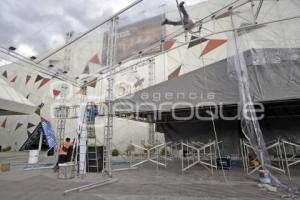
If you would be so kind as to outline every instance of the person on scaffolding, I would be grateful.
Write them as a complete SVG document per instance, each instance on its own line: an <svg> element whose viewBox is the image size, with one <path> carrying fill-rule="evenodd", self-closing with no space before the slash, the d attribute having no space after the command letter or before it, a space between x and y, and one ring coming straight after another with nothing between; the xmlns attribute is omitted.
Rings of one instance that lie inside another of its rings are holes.
<svg viewBox="0 0 300 200"><path fill-rule="evenodd" d="M95 137L95 119L98 115L99 114L97 105L93 102L91 102L91 104L87 106L87 129L88 137L93 138Z"/></svg>
<svg viewBox="0 0 300 200"><path fill-rule="evenodd" d="M167 19L164 20L161 25L167 25L165 24L170 25L176 26L183 25L185 29L185 30L189 30L192 29L195 24L193 21L193 20L190 19L188 14L184 6L185 1L182 1L179 5L179 7L178 5L180 11L183 15L183 18L182 19L178 21L174 21Z"/></svg>

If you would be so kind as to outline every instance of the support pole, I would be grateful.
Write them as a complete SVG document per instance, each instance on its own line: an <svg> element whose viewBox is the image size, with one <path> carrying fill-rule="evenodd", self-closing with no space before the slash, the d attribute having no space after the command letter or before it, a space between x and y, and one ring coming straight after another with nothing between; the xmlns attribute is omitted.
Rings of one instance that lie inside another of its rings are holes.
<svg viewBox="0 0 300 200"><path fill-rule="evenodd" d="M149 125L148 140L148 144L153 145L154 145L155 141L155 126L154 128L155 124L153 123L153 119L152 115L148 115Z"/></svg>
<svg viewBox="0 0 300 200"><path fill-rule="evenodd" d="M111 70L109 78L108 76L108 82L107 97L106 102L108 107L107 120L104 132L104 139L105 147L103 172L107 173L108 177L112 177L111 160L111 151L113 132L113 118L114 114L113 107L113 91L114 79L111 73L112 72ZM116 35L116 26L118 18L118 16L116 16L111 19L111 31L109 43L108 54L108 66L113 69L115 57Z"/></svg>
<svg viewBox="0 0 300 200"><path fill-rule="evenodd" d="M38 149L39 151L39 156L41 151L43 138L43 133L40 134L39 143Z"/></svg>

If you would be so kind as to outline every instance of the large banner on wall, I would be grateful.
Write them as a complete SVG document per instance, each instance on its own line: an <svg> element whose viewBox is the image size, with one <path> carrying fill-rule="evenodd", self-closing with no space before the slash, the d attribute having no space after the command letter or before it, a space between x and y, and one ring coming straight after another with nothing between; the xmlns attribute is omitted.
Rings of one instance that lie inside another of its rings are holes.
<svg viewBox="0 0 300 200"><path fill-rule="evenodd" d="M154 17L121 27L117 31L116 48L116 54L115 63L118 63L132 56L140 51L161 40L162 35L164 34L165 30L164 26L161 26L161 22L164 16L161 15ZM103 63L107 63L107 52L106 52L108 41L108 36L107 32L104 36L103 41L104 46L103 47L102 59ZM147 52L142 52L146 55L158 52L161 50L161 46L158 45L157 47Z"/></svg>

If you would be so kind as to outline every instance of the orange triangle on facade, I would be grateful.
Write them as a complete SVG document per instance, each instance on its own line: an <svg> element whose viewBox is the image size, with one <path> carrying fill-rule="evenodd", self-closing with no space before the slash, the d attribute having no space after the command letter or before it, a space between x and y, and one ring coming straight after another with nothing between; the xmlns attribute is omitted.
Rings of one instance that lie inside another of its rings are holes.
<svg viewBox="0 0 300 200"><path fill-rule="evenodd" d="M27 74L26 79L25 85L27 85L27 84L31 78L31 77L32 76L28 75Z"/></svg>
<svg viewBox="0 0 300 200"><path fill-rule="evenodd" d="M50 81L50 79L48 78L43 78L43 79L40 84L38 88L39 89L40 88Z"/></svg>
<svg viewBox="0 0 300 200"><path fill-rule="evenodd" d="M100 64L100 60L99 59L98 54L95 54L90 60L90 62L96 64Z"/></svg>
<svg viewBox="0 0 300 200"><path fill-rule="evenodd" d="M181 65L173 71L168 77L168 80L170 80L178 77L181 69Z"/></svg>
<svg viewBox="0 0 300 200"><path fill-rule="evenodd" d="M23 124L24 123L17 123L15 130L19 129Z"/></svg>
<svg viewBox="0 0 300 200"><path fill-rule="evenodd" d="M1 126L2 128L6 128L6 124L7 118L4 118L6 119L2 122Z"/></svg>
<svg viewBox="0 0 300 200"><path fill-rule="evenodd" d="M61 91L53 89L53 94L56 98L61 92Z"/></svg>
<svg viewBox="0 0 300 200"><path fill-rule="evenodd" d="M216 39L213 39L209 40L206 46L199 57L200 57L206 54L220 46L226 42L228 40Z"/></svg>
<svg viewBox="0 0 300 200"><path fill-rule="evenodd" d="M16 76L9 82L15 82L17 78L17 76Z"/></svg>
<svg viewBox="0 0 300 200"><path fill-rule="evenodd" d="M92 81L88 86L95 88L97 83L97 79L96 79Z"/></svg>
<svg viewBox="0 0 300 200"><path fill-rule="evenodd" d="M165 50L168 50L172 48L176 40L174 39L171 39L167 40L164 44Z"/></svg>

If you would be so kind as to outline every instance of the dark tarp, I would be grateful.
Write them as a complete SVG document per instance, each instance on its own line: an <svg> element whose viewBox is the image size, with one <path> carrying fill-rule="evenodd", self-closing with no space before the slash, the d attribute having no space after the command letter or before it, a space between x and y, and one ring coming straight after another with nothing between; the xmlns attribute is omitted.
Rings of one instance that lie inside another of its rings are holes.
<svg viewBox="0 0 300 200"><path fill-rule="evenodd" d="M190 107L195 107L200 104L202 106L208 105L213 103L218 105L237 104L239 101L239 91L236 79L230 77L231 66L227 66L227 60L225 59L210 65L206 66L183 75L175 79L163 82L135 93L131 96L127 96L116 100L115 105L116 111L128 113L135 112L139 113L153 111L169 111L175 109ZM300 99L300 49L252 49L244 53L249 73L252 97L254 101L259 102L278 101L294 99Z"/></svg>
<svg viewBox="0 0 300 200"><path fill-rule="evenodd" d="M164 113L170 113L171 110L179 111L183 113L188 112L188 108L195 107L200 103L204 107L208 107L212 104L223 105L235 105L239 104L239 93L237 81L234 77L233 69L226 59L185 74L175 79L161 83L135 93L134 95L115 100L116 113L136 113L146 115L158 110ZM284 106L288 107L291 101L300 102L300 49L251 49L244 53L244 55L248 69L251 93L255 102L271 103L278 107L278 102L285 102ZM189 121L172 120L156 120L156 130L165 134L167 140L173 141L190 140L196 140L204 142L215 139L211 119L206 121L194 119ZM278 112L275 117L265 118L260 121L263 134L267 142L279 137L295 141L300 141L300 117L288 116L282 117L286 111ZM214 120L219 140L223 140L223 146L225 151L233 153L239 149L239 139L244 136L241 133L239 120ZM289 111L293 111L292 107Z"/></svg>
<svg viewBox="0 0 300 200"><path fill-rule="evenodd" d="M156 123L156 131L164 133L167 141L175 141L177 142L189 140L196 141L207 142L215 140L215 137L212 122L210 121L195 121L193 122L187 121L183 122L167 123ZM261 128L266 142L271 142L279 138L295 142L300 141L300 117L287 117L283 118L266 118L260 121ZM240 126L240 122L237 120L230 121L220 120L214 120L217 135L219 141L222 141L222 150L228 153L234 153L239 152L239 144L240 138L244 137L241 131Z"/></svg>

